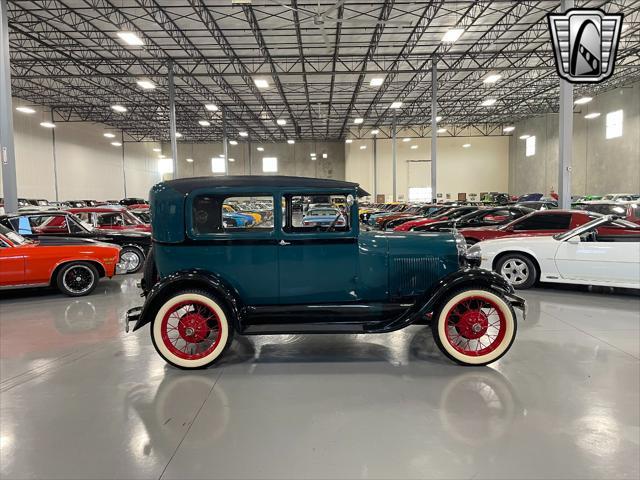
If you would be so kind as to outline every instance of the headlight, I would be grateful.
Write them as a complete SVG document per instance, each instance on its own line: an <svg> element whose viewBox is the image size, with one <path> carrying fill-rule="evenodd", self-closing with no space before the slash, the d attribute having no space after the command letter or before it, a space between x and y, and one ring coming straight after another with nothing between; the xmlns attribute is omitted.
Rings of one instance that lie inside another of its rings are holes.
<svg viewBox="0 0 640 480"><path fill-rule="evenodd" d="M453 234L456 242L456 246L458 253L459 258L464 258L467 252L467 246L465 238L462 234L461 234L457 232Z"/></svg>
<svg viewBox="0 0 640 480"><path fill-rule="evenodd" d="M467 249L465 256L465 258L468 264L476 266L479 266L482 260L482 252L480 244L476 244Z"/></svg>

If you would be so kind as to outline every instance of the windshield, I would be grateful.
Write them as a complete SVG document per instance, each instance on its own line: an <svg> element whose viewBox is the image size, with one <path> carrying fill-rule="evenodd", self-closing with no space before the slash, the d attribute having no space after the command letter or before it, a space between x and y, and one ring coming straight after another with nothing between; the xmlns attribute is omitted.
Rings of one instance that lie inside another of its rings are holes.
<svg viewBox="0 0 640 480"><path fill-rule="evenodd" d="M628 221L620 219L611 221L606 221L603 217L598 217L570 231L555 235L554 238L558 240L563 240L587 232L596 227L607 225L617 227L623 229L632 229L637 230L640 234L640 226Z"/></svg>

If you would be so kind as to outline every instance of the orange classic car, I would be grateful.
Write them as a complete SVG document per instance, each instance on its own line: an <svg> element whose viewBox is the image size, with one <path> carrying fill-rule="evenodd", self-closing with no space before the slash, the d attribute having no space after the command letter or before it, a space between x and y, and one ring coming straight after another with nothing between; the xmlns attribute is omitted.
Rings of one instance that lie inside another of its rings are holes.
<svg viewBox="0 0 640 480"><path fill-rule="evenodd" d="M31 287L56 287L63 293L70 296L83 296L92 293L101 277L111 277L119 273L124 273L124 267L118 264L120 247L85 239L53 237L41 237L36 241L29 240L3 226L0 225L0 289Z"/></svg>

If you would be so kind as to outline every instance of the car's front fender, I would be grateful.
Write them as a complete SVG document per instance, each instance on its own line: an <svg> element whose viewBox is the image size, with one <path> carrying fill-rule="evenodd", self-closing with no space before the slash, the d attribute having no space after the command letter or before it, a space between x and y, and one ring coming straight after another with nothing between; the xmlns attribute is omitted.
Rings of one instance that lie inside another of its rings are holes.
<svg viewBox="0 0 640 480"><path fill-rule="evenodd" d="M200 289L210 292L219 297L228 307L232 316L231 321L235 324L239 316L241 306L239 294L216 275L208 271L196 269L190 269L175 272L159 280L151 289L147 295L145 303L140 312L133 330L134 331L152 321L155 314L164 302L167 296L177 291L191 288Z"/></svg>

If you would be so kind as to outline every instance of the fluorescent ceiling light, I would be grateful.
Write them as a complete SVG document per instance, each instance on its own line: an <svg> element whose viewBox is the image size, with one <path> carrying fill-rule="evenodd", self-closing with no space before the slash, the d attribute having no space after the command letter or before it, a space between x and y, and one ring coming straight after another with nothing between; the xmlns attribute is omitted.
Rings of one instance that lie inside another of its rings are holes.
<svg viewBox="0 0 640 480"><path fill-rule="evenodd" d="M442 120L442 116L436 116L436 122L438 122Z"/></svg>
<svg viewBox="0 0 640 480"><path fill-rule="evenodd" d="M148 80L139 80L138 82L137 80L137 85L143 89L148 90L154 89L157 87L156 86L152 81Z"/></svg>
<svg viewBox="0 0 640 480"><path fill-rule="evenodd" d="M186 162L191 163L195 162L194 161L194 159L192 158L188 158L187 157Z"/></svg>
<svg viewBox="0 0 640 480"><path fill-rule="evenodd" d="M499 74L490 74L482 81L485 83L495 83L501 79L503 75Z"/></svg>
<svg viewBox="0 0 640 480"><path fill-rule="evenodd" d="M262 147L257 147L257 151L262 152L264 151L264 148Z"/></svg>
<svg viewBox="0 0 640 480"><path fill-rule="evenodd" d="M418 145L413 145L412 144L411 149L415 149L414 150L418 148Z"/></svg>
<svg viewBox="0 0 640 480"><path fill-rule="evenodd" d="M398 109L402 107L403 103L404 102L396 101L390 105L390 108L394 109Z"/></svg>
<svg viewBox="0 0 640 480"><path fill-rule="evenodd" d="M411 140L411 138L407 137L405 138L403 138L402 141L405 142L410 142Z"/></svg>
<svg viewBox="0 0 640 480"><path fill-rule="evenodd" d="M353 140L351 139L347 139L346 138L345 143L349 144L353 143Z"/></svg>
<svg viewBox="0 0 640 480"><path fill-rule="evenodd" d="M239 134L240 137L246 137L248 136L248 132L244 131L240 131Z"/></svg>
<svg viewBox="0 0 640 480"><path fill-rule="evenodd" d="M112 105L111 107L115 112L122 113L127 112L127 108L121 105Z"/></svg>
<svg viewBox="0 0 640 480"><path fill-rule="evenodd" d="M584 116L585 119L593 119L598 117L602 114L598 112L593 112Z"/></svg>
<svg viewBox="0 0 640 480"><path fill-rule="evenodd" d="M260 89L264 89L269 88L269 84L267 80L265 79L259 78L255 78L254 81L255 86L259 88Z"/></svg>
<svg viewBox="0 0 640 480"><path fill-rule="evenodd" d="M360 150L365 150L367 148L366 145L362 145L358 148L360 148Z"/></svg>
<svg viewBox="0 0 640 480"><path fill-rule="evenodd" d="M40 126L47 128L55 128L55 124L50 122L42 122L41 121Z"/></svg>
<svg viewBox="0 0 640 480"><path fill-rule="evenodd" d="M139 36L132 32L122 31L117 33L118 37L120 37L123 41L129 45L136 46L140 46L145 45L143 41Z"/></svg>
<svg viewBox="0 0 640 480"><path fill-rule="evenodd" d="M36 110L32 108L28 107L20 106L22 107L17 107L16 110L22 113L28 114L32 114L36 112Z"/></svg>
<svg viewBox="0 0 640 480"><path fill-rule="evenodd" d="M115 138L116 135L112 133L104 133L103 136L107 138ZM158 151L160 151L159 149Z"/></svg>
<svg viewBox="0 0 640 480"><path fill-rule="evenodd" d="M287 122L286 119L277 119L276 122L278 125L282 126L286 125Z"/></svg>
<svg viewBox="0 0 640 480"><path fill-rule="evenodd" d="M355 118L353 123L356 124L362 124L364 120L363 118Z"/></svg>
<svg viewBox="0 0 640 480"><path fill-rule="evenodd" d="M205 104L205 109L213 112L218 111L218 106L214 104Z"/></svg>
<svg viewBox="0 0 640 480"><path fill-rule="evenodd" d="M156 152L160 152L162 151L161 148L153 148L153 151ZM106 134L105 135L106 137Z"/></svg>
<svg viewBox="0 0 640 480"><path fill-rule="evenodd" d="M311 152L310 155L311 156L313 157L317 155L316 154L315 152Z"/></svg>
<svg viewBox="0 0 640 480"><path fill-rule="evenodd" d="M481 104L481 106L493 106L497 101L497 99L491 98L484 100Z"/></svg>
<svg viewBox="0 0 640 480"><path fill-rule="evenodd" d="M437 133L446 133L447 131L447 129L445 128L439 128L438 130L437 128Z"/></svg>
<svg viewBox="0 0 640 480"><path fill-rule="evenodd" d="M441 41L447 43L452 43L458 40L463 33L464 33L464 29L452 29L448 31L447 31L443 37L442 37Z"/></svg>
<svg viewBox="0 0 640 480"><path fill-rule="evenodd" d="M295 144L295 140L291 139L289 139L288 138L287 143L291 145L294 144Z"/></svg>
<svg viewBox="0 0 640 480"><path fill-rule="evenodd" d="M323 155L322 155L324 159L327 159L328 158L328 154L327 153L323 153Z"/></svg>
<svg viewBox="0 0 640 480"><path fill-rule="evenodd" d="M312 156L311 159L312 161L316 161L317 159L317 157L316 156Z"/></svg>
<svg viewBox="0 0 640 480"><path fill-rule="evenodd" d="M465 144L463 144L462 147L465 148L470 148L471 146L471 144L467 143Z"/></svg>
<svg viewBox="0 0 640 480"><path fill-rule="evenodd" d="M371 132L372 135L376 135L379 134L379 130L377 129L373 129Z"/></svg>
<svg viewBox="0 0 640 480"><path fill-rule="evenodd" d="M179 132L176 132L175 134L176 138L182 138L183 136L184 135Z"/></svg>
<svg viewBox="0 0 640 480"><path fill-rule="evenodd" d="M523 136L522 134L519 138L522 140L525 140L531 136L529 134L525 134Z"/></svg>
<svg viewBox="0 0 640 480"><path fill-rule="evenodd" d="M384 78L382 77L375 77L371 79L369 83L371 87L377 87L381 86L384 82Z"/></svg>
<svg viewBox="0 0 640 480"><path fill-rule="evenodd" d="M229 158L228 161L231 162L235 162L235 159L233 158Z"/></svg>
<svg viewBox="0 0 640 480"><path fill-rule="evenodd" d="M211 125L209 121L205 120L202 120L198 121L199 125L205 127L209 127Z"/></svg>
<svg viewBox="0 0 640 480"><path fill-rule="evenodd" d="M592 101L592 97L588 97L586 96L576 99L574 102L574 104L579 105L585 104L591 101Z"/></svg>
<svg viewBox="0 0 640 480"><path fill-rule="evenodd" d="M118 142L111 142L111 145L117 147L123 146L122 145L122 143Z"/></svg>
<svg viewBox="0 0 640 480"><path fill-rule="evenodd" d="M515 130L515 126L507 126L503 128L503 132L507 133L511 132Z"/></svg>
<svg viewBox="0 0 640 480"><path fill-rule="evenodd" d="M219 158L224 158L225 156L223 153L221 154L219 154Z"/></svg>
<svg viewBox="0 0 640 480"><path fill-rule="evenodd" d="M238 142L235 140L231 140L230 139L229 144L233 146L238 145Z"/></svg>

